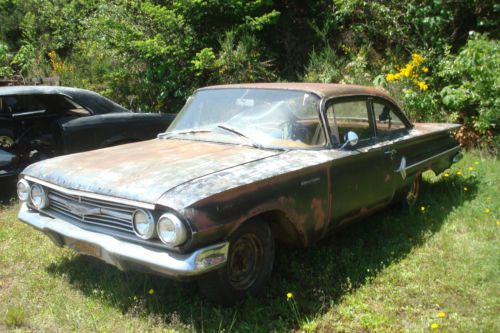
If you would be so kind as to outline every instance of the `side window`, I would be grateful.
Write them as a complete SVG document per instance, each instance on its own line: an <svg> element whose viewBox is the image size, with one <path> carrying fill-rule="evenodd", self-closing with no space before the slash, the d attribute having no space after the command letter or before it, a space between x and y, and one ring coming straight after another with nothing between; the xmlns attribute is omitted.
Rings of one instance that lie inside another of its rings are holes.
<svg viewBox="0 0 500 333"><path fill-rule="evenodd" d="M369 114L366 101L348 101L346 102L340 102L330 105L327 109L327 120L333 137L332 139L333 143L341 144L344 143L344 136L349 131L355 132L358 136L360 141L370 139L374 137L374 132L370 125Z"/></svg>
<svg viewBox="0 0 500 333"><path fill-rule="evenodd" d="M22 114L28 112L37 112L44 113L46 110L46 106L37 96L33 95L14 95L10 96L4 96L2 103L2 110L4 113L17 114Z"/></svg>
<svg viewBox="0 0 500 333"><path fill-rule="evenodd" d="M377 132L379 136L387 136L392 134L401 132L402 130L406 129L406 126L396 114L391 106L382 103L374 102L373 105Z"/></svg>

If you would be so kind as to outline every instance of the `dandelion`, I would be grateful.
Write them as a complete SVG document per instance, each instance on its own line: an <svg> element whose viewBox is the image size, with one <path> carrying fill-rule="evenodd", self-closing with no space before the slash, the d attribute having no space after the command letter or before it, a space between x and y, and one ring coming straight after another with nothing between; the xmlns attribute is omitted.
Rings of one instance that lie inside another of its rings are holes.
<svg viewBox="0 0 500 333"><path fill-rule="evenodd" d="M473 167L469 167L468 169L469 171L473 171L475 169Z"/></svg>
<svg viewBox="0 0 500 333"><path fill-rule="evenodd" d="M289 300L293 298L293 293L289 292L285 295L287 296L287 300Z"/></svg>
<svg viewBox="0 0 500 333"><path fill-rule="evenodd" d="M441 318L445 318L446 317L446 313L444 312L440 312L436 315Z"/></svg>
<svg viewBox="0 0 500 333"><path fill-rule="evenodd" d="M488 208L486 208L485 211L486 214L488 214L492 211Z"/></svg>
<svg viewBox="0 0 500 333"><path fill-rule="evenodd" d="M444 177L448 177L451 175L448 173L444 173Z"/></svg>
<svg viewBox="0 0 500 333"><path fill-rule="evenodd" d="M149 292L150 295L153 295L155 291L153 290L155 289L150 289Z"/></svg>
<svg viewBox="0 0 500 333"><path fill-rule="evenodd" d="M422 69L422 72L427 73L429 72L429 68L424 66Z"/></svg>
<svg viewBox="0 0 500 333"><path fill-rule="evenodd" d="M469 190L467 189L469 188L465 187L463 189L465 192Z"/></svg>
<svg viewBox="0 0 500 333"><path fill-rule="evenodd" d="M431 329L438 329L439 327L440 326L436 323L432 323L434 324L431 324Z"/></svg>
<svg viewBox="0 0 500 333"><path fill-rule="evenodd" d="M426 209L423 205L422 207L421 205L420 210L423 214L424 213Z"/></svg>
<svg viewBox="0 0 500 333"><path fill-rule="evenodd" d="M462 172L461 171L457 171L456 174L457 176L461 176L462 174Z"/></svg>

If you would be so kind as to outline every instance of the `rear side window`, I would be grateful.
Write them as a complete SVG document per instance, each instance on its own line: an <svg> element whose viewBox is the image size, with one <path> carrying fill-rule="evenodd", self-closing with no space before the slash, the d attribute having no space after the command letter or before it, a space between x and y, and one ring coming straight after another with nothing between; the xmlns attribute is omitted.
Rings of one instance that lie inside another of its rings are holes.
<svg viewBox="0 0 500 333"><path fill-rule="evenodd" d="M327 117L334 144L343 144L345 135L349 130L355 132L358 136L360 141L368 140L374 137L374 131L370 125L369 116L369 112L366 100L355 101L338 102L329 106L327 110Z"/></svg>
<svg viewBox="0 0 500 333"><path fill-rule="evenodd" d="M396 133L400 133L406 130L405 124L395 112L393 107L389 105L376 102L374 102L373 105L375 120L378 136L384 137L389 136Z"/></svg>

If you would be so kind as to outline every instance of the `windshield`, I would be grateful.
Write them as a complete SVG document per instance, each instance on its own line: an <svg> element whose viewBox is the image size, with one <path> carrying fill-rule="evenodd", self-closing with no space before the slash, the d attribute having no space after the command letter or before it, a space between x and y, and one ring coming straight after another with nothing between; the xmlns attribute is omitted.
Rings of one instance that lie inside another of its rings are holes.
<svg viewBox="0 0 500 333"><path fill-rule="evenodd" d="M252 145L257 147L270 148L297 149L306 149L324 146L326 140L319 116L319 104L320 100L317 96L310 93L298 91L270 89L234 89L216 89L199 91L189 98L186 104L164 134L162 138L180 138Z"/></svg>

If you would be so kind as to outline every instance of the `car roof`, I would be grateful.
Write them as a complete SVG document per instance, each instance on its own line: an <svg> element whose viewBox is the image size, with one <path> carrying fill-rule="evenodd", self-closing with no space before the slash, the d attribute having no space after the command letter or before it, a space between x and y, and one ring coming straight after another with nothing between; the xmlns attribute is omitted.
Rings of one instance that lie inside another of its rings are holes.
<svg viewBox="0 0 500 333"><path fill-rule="evenodd" d="M276 83L253 83L231 84L210 86L198 89L197 91L215 89L236 89L240 88L269 89L292 90L303 91L309 92L325 98L364 95L375 96L387 99L397 105L397 102L386 93L380 89L373 87L357 85L322 83L289 82L278 82Z"/></svg>
<svg viewBox="0 0 500 333"><path fill-rule="evenodd" d="M75 93L92 93L91 91L83 89L77 88L58 86L45 86L41 85L39 86L12 86L0 87L0 96L13 95L36 94L62 94L71 95Z"/></svg>
<svg viewBox="0 0 500 333"><path fill-rule="evenodd" d="M14 86L0 87L0 97L14 95L63 95L68 96L80 105L91 109L95 114L99 114L119 112L130 112L130 111L113 101L93 91L78 88L59 86L46 86L40 85L38 86Z"/></svg>

